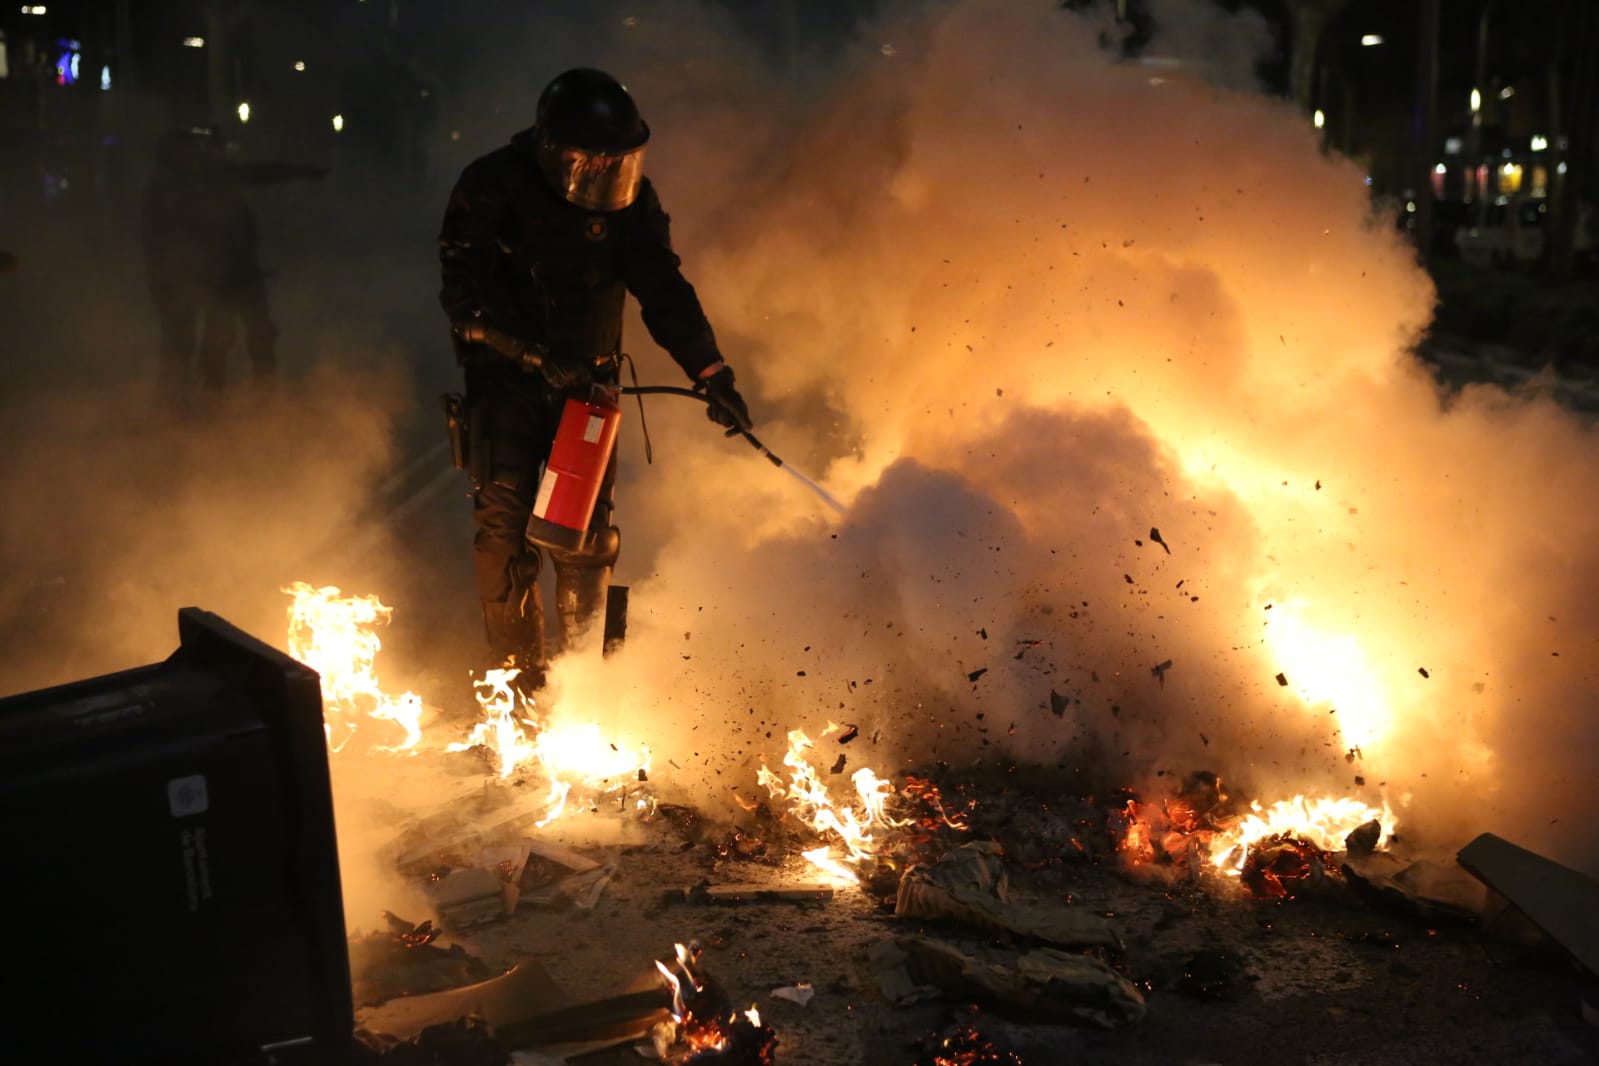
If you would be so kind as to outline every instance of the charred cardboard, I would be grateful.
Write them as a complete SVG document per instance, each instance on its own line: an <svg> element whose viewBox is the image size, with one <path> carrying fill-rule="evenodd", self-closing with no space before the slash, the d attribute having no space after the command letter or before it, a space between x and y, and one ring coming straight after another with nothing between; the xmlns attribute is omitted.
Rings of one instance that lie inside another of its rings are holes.
<svg viewBox="0 0 1599 1066"><path fill-rule="evenodd" d="M538 962L528 961L497 977L469 986L430 994L400 998L362 1012L360 1020L365 1029L406 1040L413 1039L426 1028L473 1016L487 1023L500 1043L509 1048L559 1048L569 1053L606 1047L645 1035L655 1023L669 1016L671 997L657 976L648 975L617 996L586 1003L575 1003Z"/></svg>
<svg viewBox="0 0 1599 1066"><path fill-rule="evenodd" d="M1111 1028L1142 1020L1147 1009L1142 994L1124 977L1099 959L1043 947L1021 953L979 948L969 951L927 937L907 936L878 943L870 953L883 995L895 1003L915 1002L934 990L955 1001L975 1002L1022 1019L1053 1022L1080 1022Z"/></svg>
<svg viewBox="0 0 1599 1066"><path fill-rule="evenodd" d="M1002 848L995 842L974 841L945 854L934 864L912 866L901 879L895 905L896 917L957 922L983 931L1005 933L1025 939L1034 939L1062 947L1100 947L1121 950L1120 938L1103 918L1076 910L1031 907L1006 901L1007 881L1003 866Z"/></svg>
<svg viewBox="0 0 1599 1066"><path fill-rule="evenodd" d="M1592 974L1599 975L1599 883L1588 876L1511 843L1491 833L1483 833L1461 849L1456 858L1460 865L1522 912L1542 932L1565 949Z"/></svg>

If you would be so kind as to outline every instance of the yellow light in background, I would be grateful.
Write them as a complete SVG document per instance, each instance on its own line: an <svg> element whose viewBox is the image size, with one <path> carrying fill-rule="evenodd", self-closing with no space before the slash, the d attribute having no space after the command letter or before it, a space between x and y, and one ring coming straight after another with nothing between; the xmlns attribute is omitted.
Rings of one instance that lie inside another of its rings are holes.
<svg viewBox="0 0 1599 1066"><path fill-rule="evenodd" d="M334 114L331 120L332 127L335 132L342 132L344 125L344 117L340 114Z"/></svg>
<svg viewBox="0 0 1599 1066"><path fill-rule="evenodd" d="M1480 112L1482 99L1481 93L1477 88L1473 88L1470 97L1470 109L1473 114Z"/></svg>
<svg viewBox="0 0 1599 1066"><path fill-rule="evenodd" d="M1434 174L1442 175L1447 173L1447 165L1441 162L1435 165L1434 170Z"/></svg>
<svg viewBox="0 0 1599 1066"><path fill-rule="evenodd" d="M1530 140L1530 147L1531 151L1536 152L1547 150L1548 146L1548 141L1546 137L1542 135L1533 135Z"/></svg>
<svg viewBox="0 0 1599 1066"><path fill-rule="evenodd" d="M48 14L48 9L46 5L23 5L20 10L22 14L28 15L41 16Z"/></svg>
<svg viewBox="0 0 1599 1066"><path fill-rule="evenodd" d="M1313 124L1316 129L1322 129L1325 125L1325 115L1324 111L1320 109L1316 109L1313 115Z"/></svg>
<svg viewBox="0 0 1599 1066"><path fill-rule="evenodd" d="M1384 43L1384 39L1382 35L1378 34L1366 34L1361 37L1361 44L1366 47L1377 46Z"/></svg>
<svg viewBox="0 0 1599 1066"><path fill-rule="evenodd" d="M293 65L293 69L297 72L303 72L306 68L306 63L302 60L296 60Z"/></svg>
<svg viewBox="0 0 1599 1066"><path fill-rule="evenodd" d="M1310 604L1300 601L1276 604L1266 634L1266 646L1293 691L1310 706L1331 706L1346 747L1365 747L1384 738L1392 725L1392 715L1383 687L1354 636L1319 632L1305 623L1301 614Z"/></svg>
<svg viewBox="0 0 1599 1066"><path fill-rule="evenodd" d="M1519 164L1507 163L1502 166L1501 171L1500 192L1507 194L1515 194L1520 190L1523 174L1523 169Z"/></svg>
<svg viewBox="0 0 1599 1066"><path fill-rule="evenodd" d="M184 47L200 49L198 48L204 48L206 43L204 37L193 36L184 38L182 43Z"/></svg>
<svg viewBox="0 0 1599 1066"><path fill-rule="evenodd" d="M1506 86L1501 89L1498 95L1500 100L1507 100L1514 96L1516 91L1513 86Z"/></svg>
<svg viewBox="0 0 1599 1066"><path fill-rule="evenodd" d="M238 118L241 123L246 123L250 120L251 114L251 105L247 102L242 102L236 107Z"/></svg>

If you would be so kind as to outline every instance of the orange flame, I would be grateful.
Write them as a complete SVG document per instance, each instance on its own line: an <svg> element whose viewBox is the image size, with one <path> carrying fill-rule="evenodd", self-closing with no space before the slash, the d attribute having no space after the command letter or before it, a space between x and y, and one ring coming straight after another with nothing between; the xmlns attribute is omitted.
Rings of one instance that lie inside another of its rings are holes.
<svg viewBox="0 0 1599 1066"><path fill-rule="evenodd" d="M1252 812L1231 826L1216 832L1211 842L1211 862L1229 875L1237 876L1243 870L1250 847L1273 837L1283 836L1304 840L1327 852L1344 849L1344 838L1353 830L1375 819L1382 825L1381 845L1391 838L1395 823L1393 814L1386 802L1378 809L1351 798L1310 798L1298 795L1264 808L1257 802L1251 804Z"/></svg>
<svg viewBox="0 0 1599 1066"><path fill-rule="evenodd" d="M368 719L392 722L404 732L396 743L374 745L380 751L412 751L421 739L420 719L423 705L420 697L408 692L392 697L382 691L373 666L381 645L375 626L388 621L393 610L373 596L344 596L336 586L316 588L302 581L281 590L294 598L289 610L288 649L292 656L319 672L324 708L324 727L331 750L341 751Z"/></svg>
<svg viewBox="0 0 1599 1066"><path fill-rule="evenodd" d="M536 714L534 701L514 685L520 671L513 669L492 669L473 684L483 715L465 741L449 744L447 750L458 751L481 746L493 754L499 778L508 778L519 769L537 768L550 779L550 790L546 798L547 812L535 825L542 828L562 815L574 785L602 791L637 773L647 773L651 763L648 749L633 750L605 740L597 724L590 722L546 722Z"/></svg>
<svg viewBox="0 0 1599 1066"><path fill-rule="evenodd" d="M894 793L893 785L869 768L860 768L851 777L858 801L858 806L837 807L806 754L815 744L801 728L788 733L789 747L782 764L790 770L788 783L763 764L758 773L758 783L767 788L771 798L789 801L790 811L821 834L835 836L847 851L847 856L834 856L831 844L803 853L805 858L821 870L848 882L860 880L846 864L867 862L876 852L871 830L876 826L896 828L907 823L893 819L886 812L887 801ZM822 733L823 737L841 728L830 721Z"/></svg>

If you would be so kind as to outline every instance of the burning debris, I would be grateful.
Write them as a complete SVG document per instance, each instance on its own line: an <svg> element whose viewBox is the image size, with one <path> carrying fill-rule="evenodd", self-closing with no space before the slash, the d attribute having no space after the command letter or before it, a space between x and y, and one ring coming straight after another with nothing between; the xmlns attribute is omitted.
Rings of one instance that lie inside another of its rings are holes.
<svg viewBox="0 0 1599 1066"><path fill-rule="evenodd" d="M655 1057L675 1065L714 1062L728 1066L772 1066L777 1041L774 1031L763 1024L759 1013L753 1006L742 1012L733 1007L726 994L699 969L700 953L699 945L676 944L674 965L657 962L656 967L673 991L671 1019L658 1023L651 1031L651 1048Z"/></svg>

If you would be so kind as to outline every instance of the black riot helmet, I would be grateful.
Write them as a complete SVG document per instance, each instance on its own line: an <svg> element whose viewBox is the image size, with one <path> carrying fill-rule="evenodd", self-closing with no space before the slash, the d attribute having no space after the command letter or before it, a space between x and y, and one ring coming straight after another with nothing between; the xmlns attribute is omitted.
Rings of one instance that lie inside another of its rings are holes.
<svg viewBox="0 0 1599 1066"><path fill-rule="evenodd" d="M563 73L548 84L539 99L534 133L539 168L554 190L572 203L591 210L612 211L627 207L636 197L642 177L642 162L649 131L626 87L610 74L590 68L576 68Z"/></svg>

